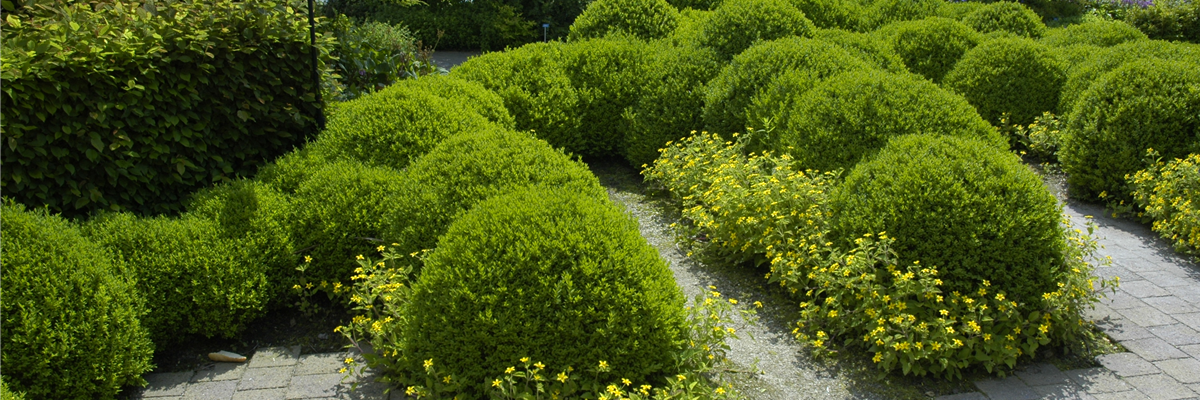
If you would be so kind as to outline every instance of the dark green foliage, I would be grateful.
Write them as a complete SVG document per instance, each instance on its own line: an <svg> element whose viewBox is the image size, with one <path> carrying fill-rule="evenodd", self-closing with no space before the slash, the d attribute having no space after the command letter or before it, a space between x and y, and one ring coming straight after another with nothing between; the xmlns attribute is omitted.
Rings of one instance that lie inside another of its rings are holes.
<svg viewBox="0 0 1200 400"><path fill-rule="evenodd" d="M1029 39L1021 38L1007 38L988 41L969 51L945 77L943 82L945 86L963 95L988 123L997 124L1002 114L1010 114L1010 122L1023 125L1030 123L1044 112L1057 113L1060 92L1065 81L1065 68L1048 47Z"/></svg>
<svg viewBox="0 0 1200 400"><path fill-rule="evenodd" d="M630 35L645 40L663 38L671 34L678 24L679 14L677 9L665 0L597 0L590 3L571 26L570 40L578 40L590 38L599 38L612 34Z"/></svg>
<svg viewBox="0 0 1200 400"><path fill-rule="evenodd" d="M394 212L387 218L388 230L384 235L388 241L399 242L398 251L405 254L435 247L438 238L454 220L477 204L489 198L518 190L531 185L543 185L549 187L561 187L599 199L607 199L607 194L587 167L526 132L492 129L483 131L462 133L445 141L429 153L416 161L404 172L400 188L389 201L394 206Z"/></svg>
<svg viewBox="0 0 1200 400"><path fill-rule="evenodd" d="M1143 8L1132 8L1126 13L1125 21L1146 34L1149 38L1162 40L1183 41L1194 43L1200 43L1200 2L1192 0L1188 1L1161 1L1149 7Z"/></svg>
<svg viewBox="0 0 1200 400"><path fill-rule="evenodd" d="M780 122L778 151L791 154L800 168L827 171L852 168L859 160L876 152L894 137L909 134L925 133L978 139L1001 149L1007 149L1006 141L975 112L965 99L916 76L892 74L876 70L860 70L833 77L797 98L787 120Z"/></svg>
<svg viewBox="0 0 1200 400"><path fill-rule="evenodd" d="M309 143L303 147L292 151L263 166L254 178L288 195L293 194L298 190L300 185L313 173L326 165L328 161L323 157L324 151L317 148L321 146L316 143Z"/></svg>
<svg viewBox="0 0 1200 400"><path fill-rule="evenodd" d="M622 115L626 109L637 103L647 86L651 75L650 64L652 48L644 42L624 37L612 37L574 42L567 47L564 69L578 95L577 135L573 141L561 142L545 138L552 146L563 147L569 152L587 157L621 155L620 148L630 127Z"/></svg>
<svg viewBox="0 0 1200 400"><path fill-rule="evenodd" d="M537 187L484 201L453 223L426 260L420 281L414 285L411 303L403 312L405 343L400 371L415 376L424 376L423 360L431 359L439 371L455 371L455 377L477 396L490 386L490 380L525 356L558 368L572 367L580 374L606 360L614 375L640 381L672 372L673 358L685 343L688 331L684 314L684 299L667 266L639 233L637 222L608 201L568 190Z"/></svg>
<svg viewBox="0 0 1200 400"><path fill-rule="evenodd" d="M222 1L211 2L172 2L146 6L157 11L150 13L139 3L104 3L92 11L90 4L78 3L38 17L20 18L11 14L4 23L2 87L4 141L0 184L5 193L22 203L42 205L76 216L96 209L127 209L142 213L178 211L188 192L222 179L251 173L265 160L283 153L316 132L315 117L322 105L316 102L306 19L283 2L274 0ZM319 46L327 46L329 38L321 36Z"/></svg>
<svg viewBox="0 0 1200 400"><path fill-rule="evenodd" d="M687 136L690 131L703 129L704 86L719 72L721 64L713 50L702 47L675 47L663 41L654 45L648 70L647 85L639 100L623 115L629 127L622 149L624 157L635 167L652 163L659 155L659 151L667 142Z"/></svg>
<svg viewBox="0 0 1200 400"><path fill-rule="evenodd" d="M702 11L711 10L722 4L723 0L668 0L668 2L680 10L691 9Z"/></svg>
<svg viewBox="0 0 1200 400"><path fill-rule="evenodd" d="M336 80L332 95L339 100L353 99L365 94L381 89L401 79L418 76L419 74L433 72L434 66L419 59L420 54L409 31L402 26L378 22L366 22L359 24L344 15L338 15L332 19L327 26L330 32L336 39L330 50L331 56L338 58L332 62L333 72L339 75L340 79Z"/></svg>
<svg viewBox="0 0 1200 400"><path fill-rule="evenodd" d="M904 265L918 260L922 266L937 267L945 291L971 292L984 280L989 280L993 291L1002 291L1027 310L1039 309L1042 293L1051 291L1064 259L1065 239L1060 227L1060 205L1035 173L1024 165L1016 155L976 140L934 135L909 135L893 139L876 156L856 165L833 196L834 234L844 245L866 233L883 232L896 239L893 247Z"/></svg>
<svg viewBox="0 0 1200 400"><path fill-rule="evenodd" d="M1200 93L1200 63L1144 59L1127 63L1099 78L1082 96L1070 115L1067 135L1058 156L1068 177L1070 196L1093 201L1105 192L1114 200L1128 200L1129 193L1124 177L1146 167L1142 161L1148 148L1158 151L1164 159L1181 158L1190 153L1200 153Z"/></svg>
<svg viewBox="0 0 1200 400"><path fill-rule="evenodd" d="M273 301L280 300L287 279L293 275L295 266L299 264L300 258L296 255L291 233L292 211L291 198L269 185L257 180L242 179L217 185L193 194L186 204L187 213L198 217L216 222L220 237L236 241L246 257L240 261L250 265L260 265L265 269L270 293L268 297Z"/></svg>
<svg viewBox="0 0 1200 400"><path fill-rule="evenodd" d="M909 70L935 82L940 83L945 74L950 71L965 53L983 41L983 36L966 25L950 19L938 17L932 17L921 20L897 22L881 28L875 33L888 42L901 58Z"/></svg>
<svg viewBox="0 0 1200 400"><path fill-rule="evenodd" d="M385 243L382 233L387 225L387 216L392 215L395 204L388 199L401 189L401 173L391 168L371 166L351 161L339 161L323 166L301 183L295 195L293 206L296 221L293 235L295 246L300 255L313 257L304 274L309 281L349 281L354 265L355 256L376 253L375 247Z"/></svg>
<svg viewBox="0 0 1200 400"><path fill-rule="evenodd" d="M856 0L789 0L793 5L803 12L805 16L818 28L833 29L843 29L851 31L862 30L867 23L862 20L867 11Z"/></svg>
<svg viewBox="0 0 1200 400"><path fill-rule="evenodd" d="M1040 17L1032 10L1020 3L1009 1L999 1L987 5L976 10L965 16L961 21L966 25L981 33L989 33L999 31L1010 32L1019 36L1037 39L1043 36L1047 29Z"/></svg>
<svg viewBox="0 0 1200 400"><path fill-rule="evenodd" d="M145 385L141 375L152 368L151 359L154 347L139 320L146 312L142 295L131 282L134 278L102 248L84 238L75 226L43 209L28 211L6 199L0 209L0 233L3 237L2 316L0 334L2 338L5 400L23 390L32 399L112 399L124 385Z"/></svg>
<svg viewBox="0 0 1200 400"><path fill-rule="evenodd" d="M704 118L706 130L723 133L741 132L748 126L753 126L761 121L747 120L747 111L753 97L764 91L779 94L771 98L780 100L771 102L781 108L786 107L784 100L807 88L801 87L788 87L784 90L773 89L778 77L790 71L797 71L818 80L846 71L869 68L869 64L853 56L845 50L832 44L806 38L792 37L757 44L739 55L707 85Z"/></svg>
<svg viewBox="0 0 1200 400"><path fill-rule="evenodd" d="M433 46L440 50L467 49L501 50L509 46L516 47L535 41L541 41L543 37L542 23L549 23L548 38L554 40L566 37L573 22L584 10L590 1L583 0L570 0L553 2L525 0L517 1L499 0L448 1L367 0L330 0L324 8L333 12L346 14L353 18L385 22L408 27L424 45Z"/></svg>
<svg viewBox="0 0 1200 400"><path fill-rule="evenodd" d="M137 281L137 290L147 298L149 311L141 320L153 341L161 347L177 343L189 335L232 337L239 333L248 323L262 314L271 294L266 276L267 268L237 240L223 237L220 225L215 221L188 215L178 218L159 217L140 218L128 213L110 213L91 218L84 227L84 235L121 257Z"/></svg>
<svg viewBox="0 0 1200 400"><path fill-rule="evenodd" d="M832 44L847 50L851 54L881 69L891 72L898 73L907 72L907 68L903 61L887 42L869 34L849 31L841 29L818 29L812 38Z"/></svg>
<svg viewBox="0 0 1200 400"><path fill-rule="evenodd" d="M1168 60L1183 61L1200 64L1200 45L1183 43L1174 43L1156 40L1138 40L1124 43L1110 47L1088 59L1088 61L1072 69L1062 91L1059 109L1069 116L1085 91L1107 73L1135 60L1151 58Z"/></svg>
<svg viewBox="0 0 1200 400"><path fill-rule="evenodd" d="M868 8L868 14L864 18L867 24L864 28L876 28L896 22L918 20L940 15L947 3L940 0L877 0Z"/></svg>
<svg viewBox="0 0 1200 400"><path fill-rule="evenodd" d="M759 41L767 41L792 36L810 36L816 28L812 21L805 17L804 13L786 0L726 0L710 14L702 28L698 44L714 49L723 60L727 61Z"/></svg>
<svg viewBox="0 0 1200 400"><path fill-rule="evenodd" d="M1041 39L1042 43L1057 47L1083 44L1104 47L1114 46L1123 43L1148 38L1141 31L1125 22L1116 20L1090 20L1083 23L1068 26L1064 28L1049 29Z"/></svg>

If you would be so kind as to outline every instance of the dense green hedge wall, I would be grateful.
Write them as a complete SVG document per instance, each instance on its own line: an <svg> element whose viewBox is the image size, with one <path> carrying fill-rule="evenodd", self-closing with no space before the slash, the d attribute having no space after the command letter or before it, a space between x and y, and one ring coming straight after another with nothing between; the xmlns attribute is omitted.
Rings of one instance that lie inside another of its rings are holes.
<svg viewBox="0 0 1200 400"><path fill-rule="evenodd" d="M1129 62L1102 76L1083 94L1069 115L1067 134L1058 155L1066 175L1070 196L1090 200L1104 197L1102 193L1112 196L1111 200L1129 200L1129 190L1124 177L1148 166L1143 159L1148 148L1159 151L1164 158L1181 158L1190 153L1200 153L1200 81L1200 63L1149 59Z"/></svg>
<svg viewBox="0 0 1200 400"><path fill-rule="evenodd" d="M944 86L962 94L977 110L984 120L997 125L1002 114L1009 113L1011 123L1026 125L1045 112L1057 113L1060 93L1066 78L1065 67L1049 48L1030 39L1015 37L988 41L968 51L944 78Z"/></svg>
<svg viewBox="0 0 1200 400"><path fill-rule="evenodd" d="M909 135L893 139L876 156L856 165L832 197L834 236L846 244L868 232L885 232L896 240L893 246L903 266L918 260L921 265L938 268L940 278L945 281L944 292L958 291L969 293L983 280L989 280L993 290L1006 292L1013 301L1024 303L1027 311L1039 309L1042 293L1053 291L1065 250L1065 240L1059 226L1061 209L1058 202L1035 173L1024 165L1016 155L976 140L936 135Z"/></svg>
<svg viewBox="0 0 1200 400"><path fill-rule="evenodd" d="M1129 9L1125 17L1125 21L1134 26L1152 39L1200 43L1200 3L1194 1L1161 1L1149 7Z"/></svg>
<svg viewBox="0 0 1200 400"><path fill-rule="evenodd" d="M664 0L597 0L590 3L570 27L569 40L576 40L603 37L613 33L633 36L643 40L649 40L663 38L671 34L678 24L679 14L676 8Z"/></svg>
<svg viewBox="0 0 1200 400"><path fill-rule="evenodd" d="M918 20L943 14L947 3L941 0L879 0L871 3L867 15L863 18L866 23L865 30L872 30L896 22Z"/></svg>
<svg viewBox="0 0 1200 400"><path fill-rule="evenodd" d="M893 74L877 70L860 70L842 74L829 79L797 98L787 120L780 122L778 152L792 155L798 168L825 171L852 168L861 159L869 156L885 145L890 138L907 134L926 133L979 139L1001 149L1008 148L1005 139L979 116L965 99L917 76Z"/></svg>
<svg viewBox="0 0 1200 400"><path fill-rule="evenodd" d="M569 28L590 2L586 0L572 0L549 2L542 0L425 1L409 6L403 3L415 3L410 1L376 0L330 0L324 8L332 13L342 13L354 18L398 24L408 27L425 46L435 46L438 50L477 49L496 51L510 46L515 47L543 39L543 23L550 23L547 34L550 41L568 36Z"/></svg>
<svg viewBox="0 0 1200 400"><path fill-rule="evenodd" d="M768 41L790 36L810 36L816 27L802 12L787 0L726 0L709 15L702 28L699 40L700 45L711 48L724 60L728 60L760 41Z"/></svg>
<svg viewBox="0 0 1200 400"><path fill-rule="evenodd" d="M483 201L454 222L425 261L420 280L414 284L411 302L398 319L405 321L406 346L398 369L412 376L424 376L423 360L432 359L439 371L449 371L473 393L480 394L491 384L489 380L524 356L562 369L569 365L581 374L605 360L615 375L642 382L672 371L673 357L686 343L688 331L683 309L684 299L667 265L639 233L637 222L607 200L569 190L537 187Z"/></svg>
<svg viewBox="0 0 1200 400"><path fill-rule="evenodd" d="M957 21L938 16L920 20L897 22L880 28L874 33L887 42L901 58L909 70L935 82L940 82L946 73L950 71L964 54L984 40L983 36L969 27Z"/></svg>
<svg viewBox="0 0 1200 400"><path fill-rule="evenodd" d="M720 71L722 64L714 50L697 46L676 47L665 41L654 43L651 53L646 86L638 101L624 115L629 128L622 146L623 156L634 167L650 164L659 157L659 151L667 142L684 137L691 131L703 129L704 86Z"/></svg>
<svg viewBox="0 0 1200 400"><path fill-rule="evenodd" d="M790 0L790 2L803 12L806 17L813 22L816 27L826 29L842 29L852 31L861 31L869 23L863 20L866 15L866 8L855 0Z"/></svg>
<svg viewBox="0 0 1200 400"><path fill-rule="evenodd" d="M1122 43L1148 38L1143 32L1123 21L1113 20L1091 20L1061 28L1048 29L1040 41L1048 45L1058 47L1085 44L1103 47L1111 47Z"/></svg>
<svg viewBox="0 0 1200 400"><path fill-rule="evenodd" d="M3 237L2 312L3 317L0 327L5 385L18 392L23 391L32 399L113 399L122 386L144 384L141 375L152 368L151 357L154 347L139 319L146 313L143 296L133 287L134 276L124 269L122 263L102 248L84 238L76 227L57 215L49 215L45 209L29 210L6 199L0 209L0 232Z"/></svg>
<svg viewBox="0 0 1200 400"><path fill-rule="evenodd" d="M651 53L652 48L642 41L626 37L609 37L611 38L587 40L569 44L564 62L564 70L578 96L578 115L574 118L578 125L572 142L565 142L544 138L554 147L564 147L568 151L585 157L619 155L620 149L630 128L628 122L622 117L625 110L637 103L649 84Z"/></svg>
<svg viewBox="0 0 1200 400"><path fill-rule="evenodd" d="M1065 113L1072 113L1075 106L1081 99L1085 91L1100 80L1103 75L1135 60L1150 58L1200 63L1200 45L1156 40L1138 40L1123 43L1110 47L1088 59L1086 63L1073 67L1063 88L1059 108Z"/></svg>
<svg viewBox="0 0 1200 400"><path fill-rule="evenodd" d="M1024 37L1036 39L1042 37L1047 29L1041 18L1032 10L1020 3L1008 1L999 1L980 8L963 17L962 22L969 27L981 33L1001 32L1009 32Z"/></svg>
<svg viewBox="0 0 1200 400"><path fill-rule="evenodd" d="M98 5L96 11L81 2L37 18L20 18L10 14L4 25L2 86L4 140L1 187L18 202L45 205L74 216L98 209L127 209L142 213L177 211L188 192L228 177L251 174L263 160L275 157L315 133L315 119L320 107L313 78L306 20L285 2L273 0L221 1L184 1L159 4L153 14L140 4L115 2Z"/></svg>
<svg viewBox="0 0 1200 400"><path fill-rule="evenodd" d="M819 29L813 34L814 39L832 44L845 49L851 54L883 70L896 73L907 73L908 69L901 58L887 42L867 33L854 32L841 29Z"/></svg>

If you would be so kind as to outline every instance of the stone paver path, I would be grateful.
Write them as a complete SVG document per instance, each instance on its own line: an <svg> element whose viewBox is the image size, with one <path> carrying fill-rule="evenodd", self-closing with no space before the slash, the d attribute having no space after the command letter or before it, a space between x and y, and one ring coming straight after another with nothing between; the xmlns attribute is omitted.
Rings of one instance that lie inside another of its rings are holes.
<svg viewBox="0 0 1200 400"><path fill-rule="evenodd" d="M400 400L403 394L384 393L388 386L374 381L374 374L350 376L339 373L347 358L355 358L360 364L363 360L353 353L345 352L300 355L300 346L290 348L278 347L260 349L245 363L216 363L195 371L168 373L155 373L144 376L150 384L131 398L150 400L274 400L294 399L388 400L390 396Z"/></svg>
<svg viewBox="0 0 1200 400"><path fill-rule="evenodd" d="M1200 267L1173 251L1149 229L1134 222L1111 218L1102 207L1068 202L1063 209L1082 230L1087 215L1092 215L1097 226L1095 235L1103 247L1098 255L1111 257L1113 265L1096 269L1101 278L1120 277L1119 289L1087 314L1106 333L1130 351L1098 357L1103 367L1063 372L1048 364L1029 366L1010 377L975 382L978 392L939 397L946 400L993 399L1200 399Z"/></svg>

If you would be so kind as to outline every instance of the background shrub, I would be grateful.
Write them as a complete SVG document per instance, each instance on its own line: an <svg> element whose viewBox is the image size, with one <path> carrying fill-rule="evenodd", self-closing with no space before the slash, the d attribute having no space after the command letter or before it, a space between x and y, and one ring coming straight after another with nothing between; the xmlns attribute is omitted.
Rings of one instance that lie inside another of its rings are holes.
<svg viewBox="0 0 1200 400"><path fill-rule="evenodd" d="M1085 92L1105 74L1135 60L1152 58L1156 59L1185 61L1193 63L1200 63L1200 45L1181 43L1176 43L1154 40L1141 40L1127 42L1107 48L1102 52L1091 57L1084 63L1073 68L1063 87L1059 108L1063 113L1070 114Z"/></svg>
<svg viewBox="0 0 1200 400"><path fill-rule="evenodd" d="M813 38L843 48L849 53L872 65L889 72L900 73L907 73L908 71L903 61L887 42L867 33L854 32L842 29L819 29L814 33Z"/></svg>
<svg viewBox="0 0 1200 400"><path fill-rule="evenodd" d="M553 366L571 366L581 373L605 360L615 375L639 381L670 372L672 356L681 348L688 333L683 311L684 299L666 265L638 232L637 223L609 202L566 190L534 188L487 200L453 223L426 260L420 281L414 286L412 301L403 314L407 339L400 369L414 376L424 375L423 360L430 359L443 370L456 371L455 378L479 394L490 384L486 381L525 356Z"/></svg>
<svg viewBox="0 0 1200 400"><path fill-rule="evenodd" d="M506 107L502 98L479 83L440 74L432 74L409 80L401 81L401 85L417 90L421 90L447 100L453 103L460 103L465 105L490 121L508 129L513 129L515 125L515 120Z"/></svg>
<svg viewBox="0 0 1200 400"><path fill-rule="evenodd" d="M1070 115L1067 135L1058 155L1066 175L1071 197L1091 200L1100 198L1104 192L1118 201L1128 200L1128 191L1124 178L1145 166L1141 161L1146 150L1151 148L1160 151L1163 157L1174 158L1200 152L1200 119L1195 118L1200 112L1200 75L1195 73L1200 65L1186 62L1145 59L1127 63L1101 77L1085 92Z"/></svg>
<svg viewBox="0 0 1200 400"><path fill-rule="evenodd" d="M1084 44L1105 47L1114 46L1123 43L1147 38L1143 32L1123 21L1113 20L1089 20L1082 23L1059 28L1048 29L1040 41L1045 44L1057 47Z"/></svg>
<svg viewBox="0 0 1200 400"><path fill-rule="evenodd" d="M935 82L940 83L944 75L949 72L965 53L983 41L983 36L959 22L942 17L933 17L920 20L897 22L881 28L875 33L888 42L888 43L901 58L909 70Z"/></svg>
<svg viewBox="0 0 1200 400"><path fill-rule="evenodd" d="M290 195L295 193L299 188L300 184L307 180L310 175L324 166L328 162L323 156L324 152L316 149L321 146L312 142L303 147L292 151L263 166L255 177L255 179L264 183L283 193Z"/></svg>
<svg viewBox="0 0 1200 400"><path fill-rule="evenodd" d="M151 359L154 348L139 320L146 312L143 298L131 281L135 278L102 248L84 238L77 228L58 216L51 215L44 209L28 211L6 199L0 213L3 242L3 318L0 328L3 348L4 388L6 399L13 394L8 387L36 399L112 399L124 385L145 385L141 375L152 368Z"/></svg>
<svg viewBox="0 0 1200 400"><path fill-rule="evenodd" d="M787 121L783 121L776 150L792 155L798 168L825 171L852 167L861 159L872 154L885 145L890 138L907 134L926 133L979 139L1001 149L1007 149L1007 142L988 124L982 120L966 100L927 81L911 75L898 75L876 70L860 70L835 76L797 98Z"/></svg>
<svg viewBox="0 0 1200 400"><path fill-rule="evenodd" d="M868 9L868 15L864 18L869 23L868 28L878 28L894 22L918 20L942 14L942 9L948 3L938 0L879 0L873 2Z"/></svg>
<svg viewBox="0 0 1200 400"><path fill-rule="evenodd" d="M724 60L729 60L758 41L768 41L790 36L810 36L815 26L801 11L788 1L782 0L726 0L709 15L702 29L699 39L700 45L711 48Z"/></svg>
<svg viewBox="0 0 1200 400"><path fill-rule="evenodd" d="M677 9L665 0L598 0L590 3L570 27L570 40L579 40L589 38L600 38L612 33L633 36L643 40L663 38L671 34L678 24L679 14Z"/></svg>
<svg viewBox="0 0 1200 400"><path fill-rule="evenodd" d="M331 12L345 14L355 19L364 19L406 26L413 31L417 39L426 45L435 46L439 49L501 50L509 46L516 47L535 41L541 41L543 37L542 23L549 23L548 38L552 40L566 37L572 23L584 10L589 2L582 0L550 2L539 0L502 1L498 0L452 1L435 1L427 2L380 0L330 0L324 8Z"/></svg>
<svg viewBox="0 0 1200 400"><path fill-rule="evenodd" d="M677 46L692 47L701 46L701 38L705 24L707 23L708 19L714 12L705 10L696 10L688 8L680 10L680 15L679 22L675 30L668 39L671 43Z"/></svg>
<svg viewBox="0 0 1200 400"><path fill-rule="evenodd" d="M1181 41L1200 43L1200 3L1193 1L1159 1L1149 7L1139 8L1130 8L1125 17L1125 21L1146 34L1149 38L1162 40Z"/></svg>
<svg viewBox="0 0 1200 400"><path fill-rule="evenodd" d="M863 21L866 11L860 3L854 0L791 0L790 2L801 11L817 28L834 29L842 29L850 31L861 31L867 23Z"/></svg>
<svg viewBox="0 0 1200 400"><path fill-rule="evenodd" d="M947 2L939 8L936 16L948 18L961 21L966 16L975 11L988 5L988 3L969 1L963 1L961 2Z"/></svg>
<svg viewBox="0 0 1200 400"><path fill-rule="evenodd" d="M561 187L599 199L607 199L607 193L587 167L526 132L492 129L460 134L445 141L432 151L416 161L404 172L399 188L388 202L393 205L394 211L387 219L386 240L398 242L397 251L403 254L434 248L438 238L454 220L477 204L489 198L518 190L531 185L544 185L550 187Z"/></svg>
<svg viewBox="0 0 1200 400"><path fill-rule="evenodd" d="M668 2L680 10L691 9L702 11L711 10L720 5L724 1L720 0L669 0Z"/></svg>
<svg viewBox="0 0 1200 400"><path fill-rule="evenodd" d="M1063 65L1046 46L1026 38L1007 38L988 41L967 52L945 77L944 86L962 94L977 109L979 114L989 123L998 124L1000 116L1006 113L1010 115L1010 122L1018 124L1028 124L1044 112L1056 112L1062 87L1066 79Z"/></svg>
<svg viewBox="0 0 1200 400"><path fill-rule="evenodd" d="M629 128L622 146L623 156L634 167L652 163L659 155L659 151L667 142L681 138L691 131L703 129L704 86L720 71L721 64L714 51L708 48L695 46L676 47L663 40L653 45L647 73L647 85L637 102L623 115Z"/></svg>
<svg viewBox="0 0 1200 400"><path fill-rule="evenodd" d="M792 37L757 44L736 57L706 86L704 117L706 129L715 132L731 133L741 131L760 122L747 120L746 113L753 97L763 91L779 94L772 98L789 99L792 93L807 90L808 87L789 87L785 90L771 89L780 82L775 78L793 70L806 76L805 80L788 80L783 82L800 82L802 86L807 86L803 83L818 80L849 70L870 68L868 64L853 56L845 50L831 44L807 38ZM774 102L781 107L787 107L782 102Z"/></svg>
<svg viewBox="0 0 1200 400"><path fill-rule="evenodd" d="M941 279L945 281L943 292L959 291L970 293L981 280L990 280L993 290L1007 292L1009 298L1034 310L1041 302L1040 294L1052 291L1063 261L1065 242L1059 227L1061 207L1036 174L1022 164L1017 156L976 140L935 135L909 135L893 139L875 156L856 165L833 196L834 237L847 244L866 233L883 232L896 239L893 246L902 266L918 261L920 265L937 268Z"/></svg>
<svg viewBox="0 0 1200 400"><path fill-rule="evenodd" d="M24 400L25 396L25 392L15 391L9 389L8 384L4 381L0 379L0 399L5 400Z"/></svg>
<svg viewBox="0 0 1200 400"><path fill-rule="evenodd" d="M620 155L619 149L630 129L622 114L636 103L649 83L650 72L651 48L644 42L626 37L612 37L575 42L566 47L564 69L578 97L577 115L574 119L578 125L573 142L560 142L545 138L554 147L564 147L567 151L587 157Z"/></svg>
<svg viewBox="0 0 1200 400"><path fill-rule="evenodd" d="M233 337L248 323L262 314L271 294L266 276L267 268L238 241L224 238L217 222L192 215L175 218L162 217L140 218L128 213L111 213L94 217L84 225L84 235L122 258L135 277L137 290L147 298L148 312L141 320L155 343L161 347L178 343L190 335Z"/></svg>
<svg viewBox="0 0 1200 400"><path fill-rule="evenodd" d="M1200 154L1190 154L1184 158L1178 158L1165 162L1158 160L1147 169L1139 171L1127 179L1133 188L1132 194L1137 206L1145 210L1145 215L1155 219L1151 228L1173 244L1176 251L1200 257Z"/></svg>
<svg viewBox="0 0 1200 400"><path fill-rule="evenodd" d="M969 27L981 33L988 33L1000 31L1013 33L1019 36L1036 39L1042 37L1045 33L1047 28L1043 23L1041 17L1022 3L1007 1L998 1L979 8L963 17L962 22Z"/></svg>
<svg viewBox="0 0 1200 400"><path fill-rule="evenodd" d="M372 21L359 24L344 15L337 15L327 24L330 34L336 38L330 49L331 55L336 58L332 63L333 72L341 78L331 81L335 87L332 94L337 100L349 100L381 89L401 79L432 73L437 69L430 59L422 57L409 30L403 26Z"/></svg>

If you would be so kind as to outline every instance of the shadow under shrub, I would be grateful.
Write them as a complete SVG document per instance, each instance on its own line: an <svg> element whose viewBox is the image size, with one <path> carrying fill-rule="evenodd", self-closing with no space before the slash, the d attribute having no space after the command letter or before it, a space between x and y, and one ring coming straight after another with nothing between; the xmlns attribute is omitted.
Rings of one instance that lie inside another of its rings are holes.
<svg viewBox="0 0 1200 400"><path fill-rule="evenodd" d="M963 95L977 110L984 120L995 125L1003 114L1008 114L1011 123L1028 124L1044 112L1057 113L1060 94L1066 79L1064 66L1048 47L1029 39L1021 38L1005 38L988 41L968 51L944 78L943 85L948 88Z"/></svg>
<svg viewBox="0 0 1200 400"><path fill-rule="evenodd" d="M133 283L134 275L103 248L85 239L76 227L57 215L50 215L46 209L28 210L6 198L0 210L3 244L3 321L0 327L3 348L4 388L5 395L23 391L31 399L112 399L123 386L146 384L141 375L153 368L151 358L154 348L139 318L146 316L145 299Z"/></svg>

